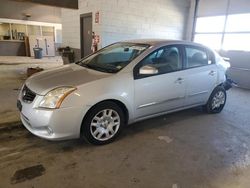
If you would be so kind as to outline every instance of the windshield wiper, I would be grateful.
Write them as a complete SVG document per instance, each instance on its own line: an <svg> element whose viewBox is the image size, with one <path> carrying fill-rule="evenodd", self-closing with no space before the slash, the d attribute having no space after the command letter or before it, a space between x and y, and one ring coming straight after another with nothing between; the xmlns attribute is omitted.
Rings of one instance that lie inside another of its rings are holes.
<svg viewBox="0 0 250 188"><path fill-rule="evenodd" d="M116 73L117 71L118 70L111 69L107 69L103 67L91 64L87 64L84 63L80 64L79 65L90 69L99 71L109 73Z"/></svg>
<svg viewBox="0 0 250 188"><path fill-rule="evenodd" d="M87 68L91 68L88 64L82 63L78 63L79 65Z"/></svg>

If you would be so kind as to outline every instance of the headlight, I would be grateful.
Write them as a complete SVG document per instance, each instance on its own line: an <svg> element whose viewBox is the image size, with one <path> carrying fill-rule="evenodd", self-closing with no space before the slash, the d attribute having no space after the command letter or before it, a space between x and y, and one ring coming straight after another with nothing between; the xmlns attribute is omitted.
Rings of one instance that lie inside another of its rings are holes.
<svg viewBox="0 0 250 188"><path fill-rule="evenodd" d="M58 108L62 105L61 104L66 97L67 96L71 93L77 89L73 87L59 87L61 88L57 88L50 91L45 95L39 105L39 107L45 108L56 109L54 108Z"/></svg>

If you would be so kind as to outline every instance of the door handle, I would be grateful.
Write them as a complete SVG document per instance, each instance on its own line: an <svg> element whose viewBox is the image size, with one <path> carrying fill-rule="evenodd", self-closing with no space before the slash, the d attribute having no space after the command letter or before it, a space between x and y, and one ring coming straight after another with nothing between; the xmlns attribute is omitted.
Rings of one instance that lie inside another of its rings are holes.
<svg viewBox="0 0 250 188"><path fill-rule="evenodd" d="M184 80L183 78L179 78L174 82L177 83L181 84Z"/></svg>
<svg viewBox="0 0 250 188"><path fill-rule="evenodd" d="M209 75L214 76L216 72L216 71L213 70L209 72Z"/></svg>

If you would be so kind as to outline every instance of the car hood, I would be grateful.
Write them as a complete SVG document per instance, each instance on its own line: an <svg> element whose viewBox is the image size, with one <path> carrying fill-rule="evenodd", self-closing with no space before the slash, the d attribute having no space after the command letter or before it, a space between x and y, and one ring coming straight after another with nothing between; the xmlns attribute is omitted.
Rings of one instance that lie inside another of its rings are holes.
<svg viewBox="0 0 250 188"><path fill-rule="evenodd" d="M104 78L109 76L113 74L104 73L82 67L76 64L72 64L68 65L65 65L61 67L46 71L43 71L32 76L27 80L25 84L29 88L34 92L40 95L44 95L51 90L58 87L63 86L72 86L76 87L83 84L97 80L103 78Z"/></svg>

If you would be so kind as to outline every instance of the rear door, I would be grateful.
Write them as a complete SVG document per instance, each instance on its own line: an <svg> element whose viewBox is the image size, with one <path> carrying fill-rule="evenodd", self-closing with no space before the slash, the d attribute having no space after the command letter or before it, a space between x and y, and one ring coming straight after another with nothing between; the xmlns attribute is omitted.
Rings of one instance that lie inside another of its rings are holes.
<svg viewBox="0 0 250 188"><path fill-rule="evenodd" d="M189 45L191 46L185 46L185 60L186 58L185 65L185 72L187 84L186 99L185 103L187 106L199 104L203 104L207 101L209 96L214 88L215 88L217 79L217 68L213 54L211 53L206 49L201 47L193 46Z"/></svg>

